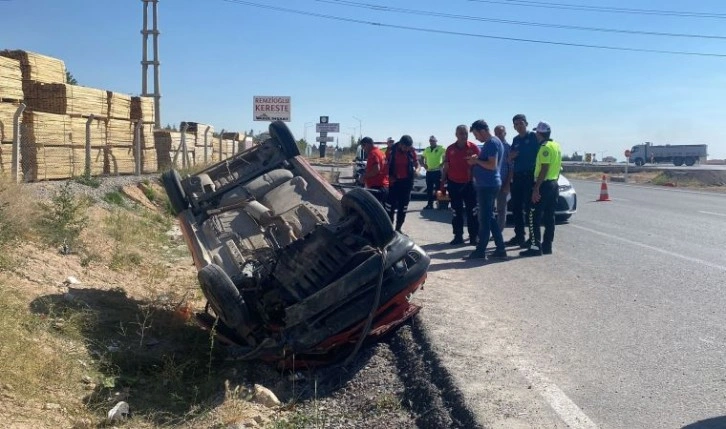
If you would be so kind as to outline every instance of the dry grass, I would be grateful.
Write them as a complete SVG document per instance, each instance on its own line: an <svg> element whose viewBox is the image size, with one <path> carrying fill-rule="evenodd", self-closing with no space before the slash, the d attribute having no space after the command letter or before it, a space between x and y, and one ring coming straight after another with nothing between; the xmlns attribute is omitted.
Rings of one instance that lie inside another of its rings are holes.
<svg viewBox="0 0 726 429"><path fill-rule="evenodd" d="M181 240L166 235L174 220L162 211L155 212L125 203L110 211L94 205L87 212L88 226L80 232L78 253L66 255L46 246L45 232L36 228L40 207L25 197L21 186L0 184L0 255L15 255L9 266L0 266L0 415L4 427L106 427L105 414L116 403L123 399L130 404L133 416L124 426L138 428L183 427L208 427L221 423L262 416L268 422L275 411L255 406L243 398L227 398L224 381L266 370L257 366L223 361L219 346L189 319L191 308L200 309L203 303L196 279L196 272ZM80 285L63 285L63 281L70 274L82 280Z"/></svg>

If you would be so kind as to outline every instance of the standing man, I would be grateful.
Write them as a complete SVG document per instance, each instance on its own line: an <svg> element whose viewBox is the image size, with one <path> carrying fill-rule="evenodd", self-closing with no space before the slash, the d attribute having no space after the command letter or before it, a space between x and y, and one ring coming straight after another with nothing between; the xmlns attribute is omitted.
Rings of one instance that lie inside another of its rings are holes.
<svg viewBox="0 0 726 429"><path fill-rule="evenodd" d="M397 232L401 232L410 200L415 175L415 171L418 167L418 163L416 154L413 148L413 139L408 135L403 135L399 141L390 148L390 156L388 168L389 180L390 185L389 192L389 217L393 223L395 213L395 228Z"/></svg>
<svg viewBox="0 0 726 429"><path fill-rule="evenodd" d="M483 120L477 120L472 125L470 129L478 141L483 143L480 155L473 155L467 159L468 163L473 166L474 185L476 192L478 205L479 239L475 250L466 259L486 259L485 251L489 241L490 231L494 238L496 249L492 256L498 258L506 258L507 254L501 230L498 225L494 213L494 203L501 188L500 163L504 161L502 142L496 137L491 135L488 124Z"/></svg>
<svg viewBox="0 0 726 429"><path fill-rule="evenodd" d="M366 188L372 191L372 193L385 208L387 207L389 182L384 153L376 147L372 138L365 137L360 141L367 158L365 172L363 179Z"/></svg>
<svg viewBox="0 0 726 429"><path fill-rule="evenodd" d="M436 137L432 135L429 140L430 146L424 149L422 156L423 156L424 167L426 170L426 184L427 200L428 202L424 209L433 209L433 204L435 193L440 188L441 178L441 168L443 164L445 149L441 146L437 145L437 141Z"/></svg>
<svg viewBox="0 0 726 429"><path fill-rule="evenodd" d="M535 133L527 131L528 123L525 114L518 114L513 117L513 125L518 134L513 140L510 151L510 158L513 162L512 167L512 181L511 190L512 210L515 236L506 242L506 246L515 246L526 247L527 241L525 235L525 216L529 211L534 180L534 172L536 159L539 147Z"/></svg>
<svg viewBox="0 0 726 429"><path fill-rule="evenodd" d="M520 252L520 256L539 256L552 253L552 245L555 229L555 209L559 194L558 180L562 161L560 144L550 138L551 128L547 122L540 122L535 129L537 139L540 144L536 160L536 164L534 172L536 179L531 196L533 207L530 211L530 232L529 249ZM540 225L544 225L544 236L541 240Z"/></svg>
<svg viewBox="0 0 726 429"><path fill-rule="evenodd" d="M501 141L503 149L503 159L499 166L500 170L500 175L502 183L501 187L496 199L496 203L497 221L499 229L503 232L506 225L506 214L507 196L509 195L511 182L512 178L510 177L511 165L511 161L509 160L510 146L506 139L506 128L502 125L497 125L494 130L495 136Z"/></svg>
<svg viewBox="0 0 726 429"><path fill-rule="evenodd" d="M478 241L479 224L476 215L476 194L473 187L471 166L467 160L474 155L478 156L480 152L479 147L472 142L468 141L468 129L466 125L458 125L455 132L457 140L446 149L442 177L447 186L447 190L451 199L451 204L453 211L452 223L454 238L449 244L454 245L463 244L464 208L466 209L466 220L470 244L476 245Z"/></svg>

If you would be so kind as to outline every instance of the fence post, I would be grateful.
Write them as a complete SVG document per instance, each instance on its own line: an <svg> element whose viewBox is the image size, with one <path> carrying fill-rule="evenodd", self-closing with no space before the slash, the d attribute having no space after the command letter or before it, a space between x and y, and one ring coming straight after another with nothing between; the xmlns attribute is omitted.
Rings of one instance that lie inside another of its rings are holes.
<svg viewBox="0 0 726 429"><path fill-rule="evenodd" d="M135 145L134 143L135 163L135 175L140 176L142 171L141 152L142 154L141 147L141 133L142 121L138 120L135 125L134 135L134 139Z"/></svg>
<svg viewBox="0 0 726 429"><path fill-rule="evenodd" d="M181 152L183 157L182 164L183 168L187 168L187 157L186 136L186 132L188 128L188 124L183 121L181 129L181 135L180 146L177 150L174 156L172 163L173 163L173 167L177 167L177 161L179 153Z"/></svg>
<svg viewBox="0 0 726 429"><path fill-rule="evenodd" d="M85 131L85 153L84 174L84 178L89 181L91 177L91 126L92 122L95 118L93 114L90 114L86 122Z"/></svg>
<svg viewBox="0 0 726 429"><path fill-rule="evenodd" d="M13 126L14 136L11 159L12 165L11 172L11 176L14 183L19 183L20 161L20 146L21 136L20 117L27 106L22 102L14 114L13 121Z"/></svg>
<svg viewBox="0 0 726 429"><path fill-rule="evenodd" d="M223 154L222 147L223 149L223 136L225 132L225 129L222 129L220 134L219 135L219 145L220 161L222 160Z"/></svg>
<svg viewBox="0 0 726 429"><path fill-rule="evenodd" d="M204 133L204 163L207 164L208 162L208 133L210 129L210 128L209 124L207 126Z"/></svg>

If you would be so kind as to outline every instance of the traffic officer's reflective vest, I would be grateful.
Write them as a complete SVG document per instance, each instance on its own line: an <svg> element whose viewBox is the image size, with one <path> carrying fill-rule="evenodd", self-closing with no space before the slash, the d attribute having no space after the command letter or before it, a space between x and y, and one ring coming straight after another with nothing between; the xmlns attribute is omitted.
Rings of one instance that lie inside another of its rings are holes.
<svg viewBox="0 0 726 429"><path fill-rule="evenodd" d="M536 160L535 173L534 171L535 180L539 175L542 164L549 164L547 174L544 180L558 180L561 168L562 158L560 144L551 139L540 146Z"/></svg>

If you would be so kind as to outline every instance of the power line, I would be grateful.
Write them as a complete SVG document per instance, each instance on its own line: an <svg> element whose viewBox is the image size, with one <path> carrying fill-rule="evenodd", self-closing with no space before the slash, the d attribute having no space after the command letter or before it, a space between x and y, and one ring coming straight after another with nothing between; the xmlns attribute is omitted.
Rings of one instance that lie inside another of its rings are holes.
<svg viewBox="0 0 726 429"><path fill-rule="evenodd" d="M583 26L565 25L542 22L532 22L493 18L488 18L475 16L444 13L386 6L343 0L313 0L318 2L373 10L383 12L390 12L415 15L440 17L453 19L506 24L572 30L641 35L670 37L712 39L726 40L726 36L685 33L655 32L649 31L631 30Z"/></svg>
<svg viewBox="0 0 726 429"><path fill-rule="evenodd" d="M439 34L518 42L586 48L606 50L635 52L676 55L726 58L726 54L702 52L650 49L644 48L636 48L564 42L508 37L442 30L400 25L395 25L357 19L317 13L261 4L240 0L221 0L226 2L301 15L310 16L331 20L402 30Z"/></svg>
<svg viewBox="0 0 726 429"><path fill-rule="evenodd" d="M592 6L563 3L528 0L467 0L465 1L481 3L496 4L553 9L573 10L582 11L627 14L653 15L664 16L699 18L726 19L726 14L722 13L683 11L652 9L627 8L603 6Z"/></svg>

